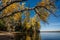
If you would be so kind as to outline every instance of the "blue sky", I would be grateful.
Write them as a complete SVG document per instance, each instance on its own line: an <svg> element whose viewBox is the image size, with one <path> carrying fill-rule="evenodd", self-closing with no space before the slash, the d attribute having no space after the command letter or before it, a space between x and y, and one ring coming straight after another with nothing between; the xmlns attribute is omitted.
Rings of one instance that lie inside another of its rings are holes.
<svg viewBox="0 0 60 40"><path fill-rule="evenodd" d="M58 1L56 1L55 4L57 8L56 12L54 13L59 16L57 17L52 16L54 15L50 15L48 18L48 23L50 24L48 24L41 22L41 31L60 31L60 15L59 17L60 13L60 0ZM30 5L31 8L37 5L37 3L41 1L42 0L28 0L26 5L28 6L29 3ZM31 11L31 17L33 17L35 13L34 11Z"/></svg>

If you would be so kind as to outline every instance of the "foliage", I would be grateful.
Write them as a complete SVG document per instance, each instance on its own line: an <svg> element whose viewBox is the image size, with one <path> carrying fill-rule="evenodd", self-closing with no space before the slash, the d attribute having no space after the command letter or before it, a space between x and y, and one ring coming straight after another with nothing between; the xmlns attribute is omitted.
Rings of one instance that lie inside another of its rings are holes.
<svg viewBox="0 0 60 40"><path fill-rule="evenodd" d="M2 31L6 31L5 23L4 23L3 19L0 19L0 30Z"/></svg>
<svg viewBox="0 0 60 40"><path fill-rule="evenodd" d="M1 14L0 15L1 15L0 19L4 19L3 20L5 23L4 27L5 25L7 28L7 30L14 29L14 27L18 26L26 28L27 30L31 28L32 26L33 30L35 27L35 30L39 30L40 26L40 20L44 21L42 22L47 22L47 20L50 14L56 15L54 13L56 9L54 2L50 0L43 0L37 4L34 8L25 7L25 3L22 3L22 5L16 1L20 1L19 0L15 0L15 2L13 3L11 3L13 1L11 0L7 1L9 0L2 0L2 5L6 6L5 9L2 9ZM30 16L30 12L28 11L33 10L34 10L35 14L36 13L34 17L32 19ZM25 16L24 20L22 20L22 16L24 15ZM0 24L2 25L3 23L1 20ZM10 3L12 4L8 5L6 4L9 4ZM4 8L4 7L3 6L3 8ZM10 16L9 17L9 15L10 15ZM8 21L7 22L7 20L8 20Z"/></svg>

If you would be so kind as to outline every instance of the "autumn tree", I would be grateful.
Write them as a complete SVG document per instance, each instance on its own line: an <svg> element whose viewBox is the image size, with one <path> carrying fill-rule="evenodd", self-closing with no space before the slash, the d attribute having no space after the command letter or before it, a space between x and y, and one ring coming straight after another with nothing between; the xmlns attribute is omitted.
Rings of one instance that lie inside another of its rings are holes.
<svg viewBox="0 0 60 40"><path fill-rule="evenodd" d="M10 31L15 31L15 29L19 29L20 31L20 28L28 30L29 29L32 27L33 30L35 27L35 30L39 30L40 28L40 22L41 20L46 23L47 23L47 19L51 13L52 14L55 16L56 16L54 13L56 9L56 7L54 1L55 0L51 1L53 0L41 0L41 2L37 3L38 4L34 7L33 8L25 7L25 3L24 2L28 0L8 0L10 1L6 0L1 0L0 11L0 19L4 19L0 21L4 21L4 23L3 23L6 28L7 26L7 30ZM32 19L30 16L30 12L28 11L33 10L34 10L35 14L35 15ZM24 19L22 18L24 14L25 18ZM22 4L19 3L22 2Z"/></svg>

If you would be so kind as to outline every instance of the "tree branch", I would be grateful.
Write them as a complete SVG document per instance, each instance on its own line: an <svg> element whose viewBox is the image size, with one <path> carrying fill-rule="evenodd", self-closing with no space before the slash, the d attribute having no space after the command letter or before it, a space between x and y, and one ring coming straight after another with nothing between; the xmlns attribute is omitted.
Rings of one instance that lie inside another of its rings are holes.
<svg viewBox="0 0 60 40"><path fill-rule="evenodd" d="M36 6L36 8L40 7L39 8L43 7L45 9L49 12L51 13L49 14L53 14L55 17L59 17L53 13L54 12L48 9L44 6Z"/></svg>
<svg viewBox="0 0 60 40"><path fill-rule="evenodd" d="M8 15L7 15L0 17L0 19L6 18L7 17L12 16L17 13L26 11L30 10L34 10L34 8L27 8L29 9L26 8L22 10L19 10Z"/></svg>
<svg viewBox="0 0 60 40"><path fill-rule="evenodd" d="M7 15L0 17L0 19L2 19L6 17L12 16L17 13L26 11L35 10L35 7L36 8L41 7L39 8L44 8L52 14L56 16L53 12L49 10L44 6L36 6L33 8L26 8L22 10L19 10L8 15ZM40 16L39 13L38 13L35 11L37 13L35 14L39 14L37 15Z"/></svg>
<svg viewBox="0 0 60 40"><path fill-rule="evenodd" d="M15 0L17 1L12 1L8 4L6 5L8 6L4 6L4 7L0 9L0 12L9 6L14 3L23 2L27 0Z"/></svg>

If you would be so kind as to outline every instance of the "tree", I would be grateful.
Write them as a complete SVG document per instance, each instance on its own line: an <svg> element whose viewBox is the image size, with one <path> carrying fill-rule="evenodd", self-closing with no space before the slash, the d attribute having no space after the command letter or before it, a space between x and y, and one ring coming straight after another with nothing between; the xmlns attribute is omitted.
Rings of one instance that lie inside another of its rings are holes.
<svg viewBox="0 0 60 40"><path fill-rule="evenodd" d="M52 14L55 16L56 16L54 13L56 9L54 2L55 1L48 0L44 1L46 0L43 0L37 4L34 8L25 7L25 5L24 7L25 3L23 3L23 1L27 1L25 0L8 0L10 1L6 0L1 0L2 4L0 7L1 7L0 10L0 19L4 19L3 20L5 23L4 27L5 26L6 26L8 31L12 31L10 30L15 31L16 26L17 27L22 28L23 31L24 29L29 30L31 27L34 31L38 30L39 30L40 26L40 20L44 21L42 22L47 22L47 19L51 13ZM36 13L34 17L32 19L30 16L30 12L28 11L33 10L34 10L35 14ZM23 14L25 17L23 21L22 20L23 15L22 17ZM22 2L22 3L22 5L19 3ZM19 28L18 30L20 30ZM7 22L7 20L8 20L8 21ZM35 30L34 29L35 27Z"/></svg>

